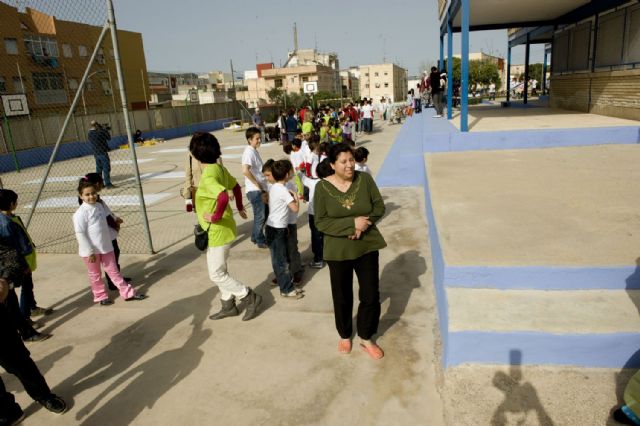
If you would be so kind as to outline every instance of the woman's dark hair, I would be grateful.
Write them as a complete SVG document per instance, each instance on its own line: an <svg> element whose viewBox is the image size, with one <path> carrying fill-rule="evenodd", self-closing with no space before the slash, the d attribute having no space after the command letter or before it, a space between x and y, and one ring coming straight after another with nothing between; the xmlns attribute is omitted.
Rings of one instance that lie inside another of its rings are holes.
<svg viewBox="0 0 640 426"><path fill-rule="evenodd" d="M343 142L333 145L328 152L328 158L331 164L335 164L337 160L341 153L351 153L353 156L353 148L348 144Z"/></svg>
<svg viewBox="0 0 640 426"><path fill-rule="evenodd" d="M356 162L361 162L367 159L369 154L369 151L364 147L360 147L356 149L354 153L354 157Z"/></svg>
<svg viewBox="0 0 640 426"><path fill-rule="evenodd" d="M90 181L86 176L81 178L80 178L77 189L79 194L81 195L86 188L91 187L93 187L97 192L97 184L98 183Z"/></svg>
<svg viewBox="0 0 640 426"><path fill-rule="evenodd" d="M0 210L7 211L11 210L11 204L17 202L18 197L17 193L12 190L8 189L0 189Z"/></svg>
<svg viewBox="0 0 640 426"><path fill-rule="evenodd" d="M286 141L287 142L283 142L282 147L284 153L288 155L291 154L292 150L292 142Z"/></svg>
<svg viewBox="0 0 640 426"><path fill-rule="evenodd" d="M190 152L194 158L202 163L209 164L215 164L217 160L221 155L221 151L219 143L215 136L205 132L196 132L192 137L189 147Z"/></svg>
<svg viewBox="0 0 640 426"><path fill-rule="evenodd" d="M275 181L280 181L285 180L291 168L291 163L287 160L278 160L273 163L271 170L272 175Z"/></svg>
<svg viewBox="0 0 640 426"><path fill-rule="evenodd" d="M335 172L331 166L328 158L326 158L320 162L317 166L316 169L316 173L319 179L324 179L329 176L334 174Z"/></svg>

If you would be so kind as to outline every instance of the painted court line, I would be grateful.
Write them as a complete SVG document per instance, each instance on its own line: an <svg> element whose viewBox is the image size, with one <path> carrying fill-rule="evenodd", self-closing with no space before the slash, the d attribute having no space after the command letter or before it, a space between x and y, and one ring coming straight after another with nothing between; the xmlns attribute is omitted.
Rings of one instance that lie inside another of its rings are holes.
<svg viewBox="0 0 640 426"><path fill-rule="evenodd" d="M176 179L185 179L185 171L178 171L176 172L161 172L145 173L140 175L140 180L155 180ZM130 178L123 180L126 181L131 181L135 180L135 176Z"/></svg>
<svg viewBox="0 0 640 426"><path fill-rule="evenodd" d="M47 183L71 182L76 182L79 180L80 176L63 176L51 177L51 176L47 178ZM38 179L32 180L24 182L23 183L24 185L29 184L40 184L42 180L44 179L40 178Z"/></svg>
<svg viewBox="0 0 640 426"><path fill-rule="evenodd" d="M133 164L133 160L118 160L114 161L110 161L112 165L126 165ZM139 163L143 163L150 162L154 160L154 158L148 158L140 159L140 158L136 160Z"/></svg>
<svg viewBox="0 0 640 426"><path fill-rule="evenodd" d="M166 149L155 151L155 153L184 153L188 151L187 148L174 148L172 149Z"/></svg>
<svg viewBox="0 0 640 426"><path fill-rule="evenodd" d="M38 203L38 208L53 208L78 207L78 197L55 197L43 200ZM138 206L140 203L140 198L136 195L106 195L100 197L110 206ZM172 195L169 193L158 193L156 194L145 194L144 199L147 206L152 205ZM25 209L32 209L32 204L26 204Z"/></svg>
<svg viewBox="0 0 640 426"><path fill-rule="evenodd" d="M240 154L223 154L222 157L224 159L229 159L242 158L242 155Z"/></svg>
<svg viewBox="0 0 640 426"><path fill-rule="evenodd" d="M233 146L224 146L220 148L223 150L241 150L245 148L246 148L247 145L237 145Z"/></svg>

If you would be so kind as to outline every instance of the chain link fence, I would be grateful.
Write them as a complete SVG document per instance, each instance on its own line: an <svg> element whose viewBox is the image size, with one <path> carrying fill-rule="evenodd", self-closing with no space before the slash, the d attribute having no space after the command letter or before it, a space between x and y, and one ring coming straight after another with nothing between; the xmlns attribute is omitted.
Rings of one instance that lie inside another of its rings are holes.
<svg viewBox="0 0 640 426"><path fill-rule="evenodd" d="M0 167L2 187L16 191L20 197L17 213L29 224L29 231L40 252L75 253L77 249L72 223L72 216L78 206L77 185L79 178L96 170L97 166L87 135L93 121L98 123L113 136L109 142L110 176L115 187L100 194L113 211L126 221L121 229L122 251L126 253L148 253L153 250L145 206L154 206L175 193L142 194L135 152L127 138L127 120L132 129L154 130L171 128L224 117L233 117L237 112L231 105L206 108L191 106L188 111L173 109L150 111L147 103L148 83L141 33L117 30L117 45L109 30L115 28L115 20L109 20L109 0L0 0L0 26L4 45L0 50L0 94L2 98L2 122L0 134ZM121 67L124 87L119 84L119 63ZM144 145L155 143L147 140Z"/></svg>

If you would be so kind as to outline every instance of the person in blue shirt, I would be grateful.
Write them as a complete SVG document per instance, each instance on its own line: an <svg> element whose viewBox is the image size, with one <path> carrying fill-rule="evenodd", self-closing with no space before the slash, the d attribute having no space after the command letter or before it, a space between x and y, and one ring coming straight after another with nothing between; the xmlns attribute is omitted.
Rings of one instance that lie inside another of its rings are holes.
<svg viewBox="0 0 640 426"><path fill-rule="evenodd" d="M110 174L111 168L109 154L110 149L108 143L111 138L111 136L108 130L95 121L92 121L90 129L88 133L88 140L91 145L96 165L96 173L103 176L103 180L105 184L105 188L114 188L110 178Z"/></svg>

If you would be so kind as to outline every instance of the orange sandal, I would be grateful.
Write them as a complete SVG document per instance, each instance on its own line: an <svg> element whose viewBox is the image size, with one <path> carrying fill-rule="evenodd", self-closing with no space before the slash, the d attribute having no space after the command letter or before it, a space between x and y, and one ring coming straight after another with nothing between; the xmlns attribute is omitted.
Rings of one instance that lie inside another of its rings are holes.
<svg viewBox="0 0 640 426"><path fill-rule="evenodd" d="M350 339L340 339L338 345L338 352L341 354L348 354L351 352L352 348L352 344Z"/></svg>
<svg viewBox="0 0 640 426"><path fill-rule="evenodd" d="M360 346L362 351L367 353L369 356L375 360L378 360L384 357L384 353L382 349L377 345L374 343L369 344L371 345L366 345L361 343Z"/></svg>

